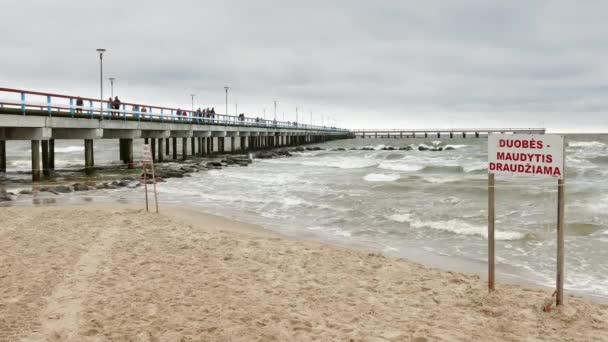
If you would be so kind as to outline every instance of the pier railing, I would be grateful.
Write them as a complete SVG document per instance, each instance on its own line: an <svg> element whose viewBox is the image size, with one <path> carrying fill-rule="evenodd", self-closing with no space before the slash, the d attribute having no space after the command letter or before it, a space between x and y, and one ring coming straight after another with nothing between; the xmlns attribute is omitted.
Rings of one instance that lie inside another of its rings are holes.
<svg viewBox="0 0 608 342"><path fill-rule="evenodd" d="M0 113L9 114L55 116L104 120L145 121L191 124L235 126L308 130L335 132L349 132L349 130L335 127L319 126L287 121L267 120L262 118L242 117L217 113L208 113L204 114L200 111L166 107L144 104L121 102L118 109L112 107L111 101L92 98L7 88L0 88ZM78 100L82 100L82 105L78 105Z"/></svg>

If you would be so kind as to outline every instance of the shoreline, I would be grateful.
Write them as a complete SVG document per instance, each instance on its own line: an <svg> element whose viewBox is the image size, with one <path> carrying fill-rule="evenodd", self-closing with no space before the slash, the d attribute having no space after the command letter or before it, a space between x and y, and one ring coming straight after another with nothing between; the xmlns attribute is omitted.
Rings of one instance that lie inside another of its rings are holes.
<svg viewBox="0 0 608 342"><path fill-rule="evenodd" d="M269 228L254 222L249 222L238 218L207 211L203 208L191 205L165 203L159 201L160 212L179 219L186 219L193 224L197 224L195 218L213 217L225 225L224 230L257 234L264 236L300 241L341 248L352 249L365 252L379 253L394 260L402 260L415 263L445 272L457 272L472 276L477 276L484 280L487 276L487 264L455 256L445 256L419 248L408 250L401 250L402 255L383 251L383 246L370 242L341 239L308 231L282 231L280 226ZM130 199L114 204L115 199L103 196L101 202L91 198L79 198L74 202L74 198L69 198L70 202L61 204L61 199L69 199L65 197L56 198L50 197L36 200L36 204L31 203L9 207L42 207L46 206L66 208L75 207L110 207L117 205L129 209L144 209L144 202L135 202ZM497 288L503 285L511 285L520 286L547 291L554 291L553 287L540 283L528 278L523 274L503 270L497 265L496 274ZM608 296L587 293L565 289L566 294L573 297L585 298L597 304L608 304ZM178 212L185 215L181 217L177 216ZM150 212L154 212L152 206Z"/></svg>
<svg viewBox="0 0 608 342"><path fill-rule="evenodd" d="M376 340L381 341L426 340L515 339L529 338L599 340L608 335L608 306L568 295L566 305L542 312L551 292L505 284L489 295L481 277L427 267L410 261L388 258L368 250L342 247L280 236L259 226L182 208L174 209L167 207L158 215L146 212L138 205L86 205L0 209L0 218L7 224L0 228L2 268L0 303L0 321L8 324L0 339L29 341L60 340L94 341L102 339L175 340L181 339L247 341L256 339L269 340Z"/></svg>

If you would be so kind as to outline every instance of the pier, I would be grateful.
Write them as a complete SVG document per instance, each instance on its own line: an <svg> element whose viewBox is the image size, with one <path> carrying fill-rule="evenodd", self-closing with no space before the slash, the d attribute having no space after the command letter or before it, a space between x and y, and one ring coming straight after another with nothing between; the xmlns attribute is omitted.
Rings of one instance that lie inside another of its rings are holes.
<svg viewBox="0 0 608 342"><path fill-rule="evenodd" d="M133 140L144 139L144 144L150 144L152 153L156 162L162 162L167 158L178 159L177 142L181 138L181 158L186 159L189 155L208 156L214 153L240 153L255 150L322 142L351 136L350 130L265 119L216 114L203 115L199 112L145 104L121 103L120 108L112 108L110 102L98 99L6 88L0 88L0 173L6 172L6 149L11 140L27 140L31 141L32 180L36 182L50 175L55 166L55 141L61 139L82 140L85 148L83 157L86 175L93 175L95 162L94 153L95 141L99 139L115 139L120 147L120 159L130 168L134 167ZM228 139L229 150L225 148Z"/></svg>
<svg viewBox="0 0 608 342"><path fill-rule="evenodd" d="M453 138L456 136L460 136L464 138L471 137L480 138L478 137L494 133L519 134L545 134L545 128L456 128L452 129L362 129L352 130L350 133L356 137L365 138L424 138L435 137L439 138L449 136L449 138Z"/></svg>

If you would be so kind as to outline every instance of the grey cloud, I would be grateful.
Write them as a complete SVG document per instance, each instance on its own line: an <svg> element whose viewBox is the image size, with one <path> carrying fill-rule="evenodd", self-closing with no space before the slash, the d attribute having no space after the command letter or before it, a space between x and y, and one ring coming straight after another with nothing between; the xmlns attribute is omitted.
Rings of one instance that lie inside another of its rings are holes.
<svg viewBox="0 0 608 342"><path fill-rule="evenodd" d="M322 113L350 127L412 127L458 125L511 125L534 126L543 122L552 129L606 130L608 69L604 61L608 48L604 17L608 4L596 1L583 3L566 1L536 2L523 1L493 2L479 0L459 1L294 1L176 1L156 3L137 0L121 1L28 1L4 0L1 6L9 12L28 14L3 17L0 27L3 33L0 75L1 86L94 96L98 94L98 62L95 47L108 48L104 61L105 75L117 77L116 91L126 100L189 107L191 93L196 93L197 105L224 108L224 85L231 85L229 111L234 112L234 103L238 101L239 111L254 115L272 112L272 100L279 101L279 112L293 120L296 105L302 113L313 112L318 122Z"/></svg>

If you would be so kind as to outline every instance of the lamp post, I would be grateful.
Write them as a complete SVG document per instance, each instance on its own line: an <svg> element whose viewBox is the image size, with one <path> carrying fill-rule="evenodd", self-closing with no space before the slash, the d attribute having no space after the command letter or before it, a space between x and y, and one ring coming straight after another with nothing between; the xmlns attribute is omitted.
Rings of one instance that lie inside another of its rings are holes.
<svg viewBox="0 0 608 342"><path fill-rule="evenodd" d="M225 88L225 97L226 107L225 114L228 115L228 91L230 87L228 86L223 87Z"/></svg>
<svg viewBox="0 0 608 342"><path fill-rule="evenodd" d="M275 99L274 101L274 121L276 122L277 117L276 116L277 105L277 101Z"/></svg>
<svg viewBox="0 0 608 342"><path fill-rule="evenodd" d="M95 50L99 53L100 63L100 115L102 121L103 119L103 53L107 50L105 49L100 48Z"/></svg>
<svg viewBox="0 0 608 342"><path fill-rule="evenodd" d="M194 112L194 99L195 95L194 94L190 94L192 101L192 112Z"/></svg>
<svg viewBox="0 0 608 342"><path fill-rule="evenodd" d="M110 80L111 90L111 97L114 98L113 88L114 84L115 77L114 79L114 77L110 77L109 80Z"/></svg>
<svg viewBox="0 0 608 342"><path fill-rule="evenodd" d="M298 119L298 107L296 107L296 121L295 121L297 125Z"/></svg>

